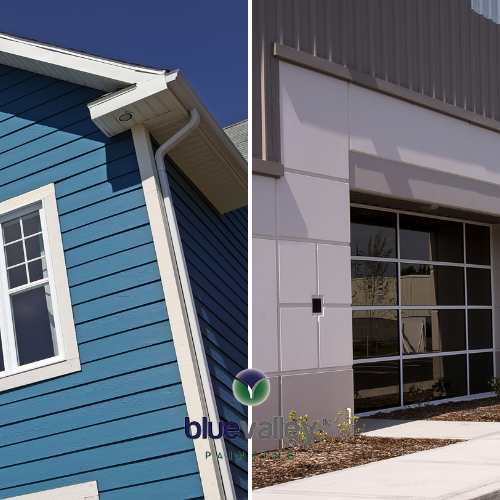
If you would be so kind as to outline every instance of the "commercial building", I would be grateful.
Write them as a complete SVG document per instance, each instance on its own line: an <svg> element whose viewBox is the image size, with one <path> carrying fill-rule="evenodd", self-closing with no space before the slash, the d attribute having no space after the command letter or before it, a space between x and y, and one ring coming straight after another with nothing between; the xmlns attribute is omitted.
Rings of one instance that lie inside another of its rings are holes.
<svg viewBox="0 0 500 500"><path fill-rule="evenodd" d="M255 0L253 15L253 365L269 375L272 388L268 401L254 410L254 420L268 420L275 415L287 416L293 410L312 419L332 419L347 406L359 414L413 403L412 394L419 388L426 400L472 397L489 392L487 383L498 367L500 248L500 31L497 2L461 0L319 1ZM254 449L271 449L279 441L254 441Z"/></svg>
<svg viewBox="0 0 500 500"><path fill-rule="evenodd" d="M245 409L235 401L231 389L233 376L246 366L246 245L247 163L180 72L161 70L124 63L0 33L0 220L3 251L0 259L1 343L0 361L1 455L0 498L30 500L194 499L247 498L246 440L190 439L184 432L185 420L245 420ZM241 135L245 123L235 126Z"/></svg>

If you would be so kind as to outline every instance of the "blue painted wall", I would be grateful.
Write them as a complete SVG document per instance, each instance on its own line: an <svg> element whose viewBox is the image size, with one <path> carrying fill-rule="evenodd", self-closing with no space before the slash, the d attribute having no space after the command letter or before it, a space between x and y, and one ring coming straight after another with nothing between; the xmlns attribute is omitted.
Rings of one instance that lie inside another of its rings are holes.
<svg viewBox="0 0 500 500"><path fill-rule="evenodd" d="M0 499L93 480L98 481L101 500L197 499L203 496L192 442L185 437L183 427L186 408L167 315L132 139L128 133L107 140L90 119L86 103L99 96L102 92L0 65L0 202L49 183L55 183L65 255L82 366L80 372L0 394Z"/></svg>
<svg viewBox="0 0 500 500"><path fill-rule="evenodd" d="M235 375L240 371L248 367L247 322L247 264L248 260L247 235L247 208L220 215L172 163L166 162L173 199L194 298L220 417L222 421L247 421L247 408L236 400L232 392L232 385ZM248 457L243 458L243 452L247 452L247 442L243 435L233 441L226 440L227 452L225 459L229 459L238 499L246 499L248 488Z"/></svg>

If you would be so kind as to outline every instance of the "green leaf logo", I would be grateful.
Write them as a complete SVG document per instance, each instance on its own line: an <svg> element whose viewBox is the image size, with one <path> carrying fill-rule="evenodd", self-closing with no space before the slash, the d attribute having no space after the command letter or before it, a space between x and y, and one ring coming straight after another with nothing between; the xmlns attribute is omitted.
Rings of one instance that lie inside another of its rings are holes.
<svg viewBox="0 0 500 500"><path fill-rule="evenodd" d="M233 392L235 397L239 402L248 406L255 406L264 402L270 394L270 383L265 374L259 370L253 369L248 369L242 371L238 374L233 382Z"/></svg>

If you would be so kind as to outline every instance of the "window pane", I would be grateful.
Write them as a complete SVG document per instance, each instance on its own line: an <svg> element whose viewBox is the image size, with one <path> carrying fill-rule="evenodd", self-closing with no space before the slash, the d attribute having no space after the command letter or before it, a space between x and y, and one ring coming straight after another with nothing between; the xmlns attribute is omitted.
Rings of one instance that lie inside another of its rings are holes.
<svg viewBox="0 0 500 500"><path fill-rule="evenodd" d="M466 346L465 337L465 310L402 310L402 319L403 353L408 354L454 351L465 350Z"/></svg>
<svg viewBox="0 0 500 500"><path fill-rule="evenodd" d="M35 212L26 216L22 218L23 222L23 232L25 237L37 233L41 232L41 225L40 221L39 212Z"/></svg>
<svg viewBox="0 0 500 500"><path fill-rule="evenodd" d="M464 261L463 256L463 224L458 222L422 217L412 216L400 214L400 250L402 259L436 261L461 263Z"/></svg>
<svg viewBox="0 0 500 500"><path fill-rule="evenodd" d="M410 404L414 403L410 394L410 389L412 385L425 391L425 396L428 401L438 399L462 396L467 395L467 378L466 355L462 355L427 357L428 358L408 358L403 361L404 404Z"/></svg>
<svg viewBox="0 0 500 500"><path fill-rule="evenodd" d="M28 263L29 277L30 283L47 277L48 275L46 267L46 262L44 257Z"/></svg>
<svg viewBox="0 0 500 500"><path fill-rule="evenodd" d="M43 245L42 234L33 236L25 240L25 246L26 250L27 260L31 260L39 257L44 254L43 249Z"/></svg>
<svg viewBox="0 0 500 500"><path fill-rule="evenodd" d="M351 261L352 306L375 306L396 305L398 301L397 280L397 264L381 261Z"/></svg>
<svg viewBox="0 0 500 500"><path fill-rule="evenodd" d="M485 349L492 348L492 310L484 310L468 309L468 346L470 350L479 349Z"/></svg>
<svg viewBox="0 0 500 500"><path fill-rule="evenodd" d="M25 259L24 254L23 245L22 241L15 243L11 244L5 247L6 256L7 260L7 265L8 267L24 262Z"/></svg>
<svg viewBox="0 0 500 500"><path fill-rule="evenodd" d="M493 375L493 353L476 353L469 355L469 366L470 380L469 382L470 394L476 394L490 392L490 388L488 386L488 382Z"/></svg>
<svg viewBox="0 0 500 500"><path fill-rule="evenodd" d="M31 289L27 291L17 294L11 296L12 309L18 357L19 365L23 365L55 356L56 352L54 345L55 334L54 321L51 305L51 299L48 285Z"/></svg>
<svg viewBox="0 0 500 500"><path fill-rule="evenodd" d="M395 213L378 211L363 208L351 207L351 255L390 258L396 258L396 223L397 219Z"/></svg>
<svg viewBox="0 0 500 500"><path fill-rule="evenodd" d="M489 269L467 268L467 297L468 305L492 305L491 296L491 273Z"/></svg>
<svg viewBox="0 0 500 500"><path fill-rule="evenodd" d="M471 264L486 265L490 265L490 232L489 227L466 224L466 253L467 263Z"/></svg>
<svg viewBox="0 0 500 500"><path fill-rule="evenodd" d="M4 243L7 243L21 239L21 231L19 219L8 222L2 225L3 229L4 237Z"/></svg>
<svg viewBox="0 0 500 500"><path fill-rule="evenodd" d="M354 399L355 413L400 406L400 375L399 360L394 361L387 361L372 363L353 364L354 380Z"/></svg>
<svg viewBox="0 0 500 500"><path fill-rule="evenodd" d="M27 283L26 266L25 264L12 268L8 270L9 288L14 288L23 285Z"/></svg>
<svg viewBox="0 0 500 500"><path fill-rule="evenodd" d="M462 267L410 264L401 264L401 301L403 306L444 305L464 305L464 271Z"/></svg>
<svg viewBox="0 0 500 500"><path fill-rule="evenodd" d="M353 354L355 359L370 357L386 356L399 354L398 315L396 310L382 310L360 311L353 311Z"/></svg>

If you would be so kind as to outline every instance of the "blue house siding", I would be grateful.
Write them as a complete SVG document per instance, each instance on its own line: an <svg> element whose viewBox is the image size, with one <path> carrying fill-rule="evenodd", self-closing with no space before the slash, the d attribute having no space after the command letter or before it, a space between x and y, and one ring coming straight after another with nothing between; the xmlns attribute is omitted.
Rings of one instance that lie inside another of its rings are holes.
<svg viewBox="0 0 500 500"><path fill-rule="evenodd" d="M192 442L184 437L183 424L186 408L133 144L129 133L108 140L90 120L86 102L101 96L102 92L0 65L0 202L50 183L55 183L61 229L82 368L81 372L0 393L0 499L97 479L101 500L202 499L201 483Z"/></svg>
<svg viewBox="0 0 500 500"><path fill-rule="evenodd" d="M248 367L247 322L247 209L243 208L223 215L219 214L180 172L175 166L166 162L171 190L199 322L219 413L221 421L247 421L247 408L236 400L232 392L232 385L235 375L240 371ZM230 461L237 497L246 500L248 491L247 460L238 456L248 450L246 438L241 437L233 441L226 440L227 454L231 456Z"/></svg>

